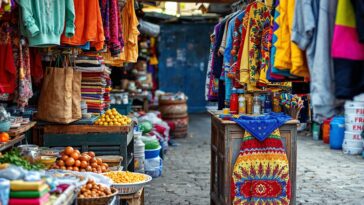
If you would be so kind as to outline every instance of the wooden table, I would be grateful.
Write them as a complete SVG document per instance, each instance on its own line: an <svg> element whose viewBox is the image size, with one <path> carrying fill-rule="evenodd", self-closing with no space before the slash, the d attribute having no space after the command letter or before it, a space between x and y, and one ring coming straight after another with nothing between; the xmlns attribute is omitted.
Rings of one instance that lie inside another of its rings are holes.
<svg viewBox="0 0 364 205"><path fill-rule="evenodd" d="M217 114L221 114L221 112L210 112L211 118L211 170L210 193L210 205L231 205L230 184L234 165L239 153L242 140L245 130L243 129L233 121L225 120L220 119ZM287 121L283 126L280 127L280 135L281 133L283 143L286 149L287 157L289 162L289 166L291 185L291 205L296 205L296 174L297 152L297 124L300 122L296 120Z"/></svg>
<svg viewBox="0 0 364 205"><path fill-rule="evenodd" d="M129 205L144 205L144 187L137 192L133 194L123 195L119 195L120 203L122 205L126 204Z"/></svg>
<svg viewBox="0 0 364 205"><path fill-rule="evenodd" d="M47 125L37 126L35 135L33 137L33 143L40 146L53 147L59 147L72 146L78 149L82 152L93 151L98 155L119 155L123 157L122 165L125 170L134 171L134 160L133 155L134 149L133 124L128 126L108 126L86 125L67 125L53 124L51 125Z"/></svg>
<svg viewBox="0 0 364 205"><path fill-rule="evenodd" d="M11 140L5 143L1 143L0 146L0 151L3 151L9 148L13 147L24 140L25 138L25 133L35 126L36 124L36 122L29 122L28 124L22 125L18 128L15 128L11 129L7 132L11 138Z"/></svg>

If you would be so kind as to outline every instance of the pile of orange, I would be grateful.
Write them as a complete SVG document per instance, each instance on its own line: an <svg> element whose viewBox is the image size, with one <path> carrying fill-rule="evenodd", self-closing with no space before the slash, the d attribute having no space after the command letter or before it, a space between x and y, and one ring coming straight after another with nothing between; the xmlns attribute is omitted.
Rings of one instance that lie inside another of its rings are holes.
<svg viewBox="0 0 364 205"><path fill-rule="evenodd" d="M105 114L103 114L96 120L95 125L108 126L124 126L130 124L132 120L129 117L119 114L115 108L114 108L106 111Z"/></svg>

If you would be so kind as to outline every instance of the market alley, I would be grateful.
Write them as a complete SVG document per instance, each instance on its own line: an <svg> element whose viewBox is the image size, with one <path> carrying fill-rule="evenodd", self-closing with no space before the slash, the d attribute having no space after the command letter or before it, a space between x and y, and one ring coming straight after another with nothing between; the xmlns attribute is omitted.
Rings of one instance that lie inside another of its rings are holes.
<svg viewBox="0 0 364 205"><path fill-rule="evenodd" d="M189 137L181 140L175 140L180 145L176 147L170 147L169 151L164 161L163 176L154 180L146 187L145 199L147 205L188 204L205 205L210 204L210 117L206 114L190 115L190 120ZM306 135L306 133L299 133L298 140L297 185L297 204L348 204L359 205L363 204L364 192L361 188L361 184L364 180L364 164L360 156L355 156L345 155L340 151L329 150L331 149L321 142L313 141L311 136Z"/></svg>

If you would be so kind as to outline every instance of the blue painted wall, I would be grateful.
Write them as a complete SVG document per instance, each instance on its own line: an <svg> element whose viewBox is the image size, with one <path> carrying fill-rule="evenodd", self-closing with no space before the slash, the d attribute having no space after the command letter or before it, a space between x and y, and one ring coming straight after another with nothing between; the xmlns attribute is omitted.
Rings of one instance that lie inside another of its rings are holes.
<svg viewBox="0 0 364 205"><path fill-rule="evenodd" d="M161 90L168 92L176 92L180 91L185 93L189 97L188 104L189 112L202 112L206 111L205 90L206 71L208 62L210 41L209 36L213 29L213 24L191 24L165 24L161 26L161 31L158 46L160 55L159 58L159 86Z"/></svg>

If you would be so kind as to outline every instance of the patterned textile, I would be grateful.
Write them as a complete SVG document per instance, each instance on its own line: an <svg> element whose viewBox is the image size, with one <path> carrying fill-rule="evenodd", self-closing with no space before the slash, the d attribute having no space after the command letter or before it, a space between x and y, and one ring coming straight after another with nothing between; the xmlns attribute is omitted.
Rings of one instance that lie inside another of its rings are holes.
<svg viewBox="0 0 364 205"><path fill-rule="evenodd" d="M100 4L100 8L103 21L105 40L106 41L111 54L113 57L118 56L121 52L121 51L124 46L124 41L122 35L122 24L120 16L118 1L119 0L100 0L99 2Z"/></svg>
<svg viewBox="0 0 364 205"><path fill-rule="evenodd" d="M240 152L235 164L232 177L231 190L232 200L234 205L266 205L277 204L288 205L290 202L290 193L289 166L288 161L281 139L279 130L277 128L269 137L262 142L259 141L247 131L245 132Z"/></svg>
<svg viewBox="0 0 364 205"><path fill-rule="evenodd" d="M260 116L241 116L238 118L233 120L244 129L251 133L252 135L260 141L264 141L273 131L282 125L287 121L291 119L291 117L282 113L273 113L273 112L268 114Z"/></svg>
<svg viewBox="0 0 364 205"><path fill-rule="evenodd" d="M272 24L271 8L261 2L257 2L250 5L249 11L247 11L243 21L243 25L246 29L246 34L244 40L241 44L242 46L244 42L244 46L242 49L242 53L240 65L240 84L247 84L250 91L255 86L259 79L261 70L265 71L268 69L270 57L271 37L271 22ZM267 79L261 79L265 83Z"/></svg>

